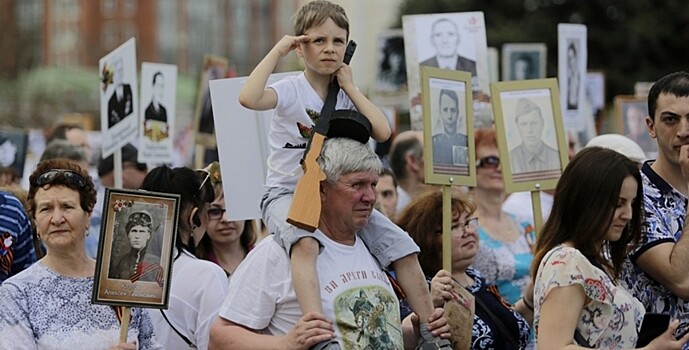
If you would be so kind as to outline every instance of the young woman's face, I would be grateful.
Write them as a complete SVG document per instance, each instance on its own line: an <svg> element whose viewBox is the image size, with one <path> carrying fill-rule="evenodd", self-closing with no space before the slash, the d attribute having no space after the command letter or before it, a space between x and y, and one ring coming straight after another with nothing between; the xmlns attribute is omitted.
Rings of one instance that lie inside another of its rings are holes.
<svg viewBox="0 0 689 350"><path fill-rule="evenodd" d="M631 176L627 176L624 180L621 186L620 193L617 206L614 212L612 222L606 235L605 239L609 241L615 241L619 240L624 229L633 216L632 205L637 198L636 197L638 186L637 180Z"/></svg>
<svg viewBox="0 0 689 350"><path fill-rule="evenodd" d="M245 221L228 221L227 218L225 199L223 195L221 195L212 202L208 210L208 216L207 233L213 244L224 244L233 242L239 240L244 229Z"/></svg>

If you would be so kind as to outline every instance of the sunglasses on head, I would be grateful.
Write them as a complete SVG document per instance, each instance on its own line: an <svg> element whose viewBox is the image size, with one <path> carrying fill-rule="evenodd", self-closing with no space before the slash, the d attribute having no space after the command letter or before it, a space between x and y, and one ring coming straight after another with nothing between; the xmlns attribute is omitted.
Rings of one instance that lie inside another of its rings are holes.
<svg viewBox="0 0 689 350"><path fill-rule="evenodd" d="M55 179L59 176L62 176L67 182L80 188L82 188L86 185L86 181L84 177L80 174L72 170L64 169L53 169L45 172L38 177L36 181L36 185L43 186L48 184L52 184Z"/></svg>
<svg viewBox="0 0 689 350"><path fill-rule="evenodd" d="M492 167L497 167L500 163L500 158L496 156L486 156L488 157L480 158L477 162L477 167L479 168Z"/></svg>
<svg viewBox="0 0 689 350"><path fill-rule="evenodd" d="M200 176L204 176L203 181L202 181L200 186L199 186L198 190L201 190L209 179L211 174L207 170L203 169L197 169L196 171L199 175Z"/></svg>

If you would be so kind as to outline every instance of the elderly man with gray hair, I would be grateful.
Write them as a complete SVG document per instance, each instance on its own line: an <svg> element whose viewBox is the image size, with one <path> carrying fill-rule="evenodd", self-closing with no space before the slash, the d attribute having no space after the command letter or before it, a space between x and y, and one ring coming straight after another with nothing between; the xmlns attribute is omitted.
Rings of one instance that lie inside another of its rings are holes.
<svg viewBox="0 0 689 350"><path fill-rule="evenodd" d="M398 300L391 281L356 233L368 223L376 198L375 186L383 167L377 155L365 144L346 138L329 138L325 142L318 162L326 177L319 188L322 207L318 229L314 231L323 247L316 263L325 315L310 313L302 315L291 280L290 260L287 252L273 239L262 240L243 261L232 276L227 297L211 330L210 339L211 346L216 349L277 348L288 349L307 349L326 340L335 339L342 349L389 349L414 348L417 341L418 319L407 321L404 327L400 321ZM449 329L440 309L435 309L429 331L445 338L449 337Z"/></svg>

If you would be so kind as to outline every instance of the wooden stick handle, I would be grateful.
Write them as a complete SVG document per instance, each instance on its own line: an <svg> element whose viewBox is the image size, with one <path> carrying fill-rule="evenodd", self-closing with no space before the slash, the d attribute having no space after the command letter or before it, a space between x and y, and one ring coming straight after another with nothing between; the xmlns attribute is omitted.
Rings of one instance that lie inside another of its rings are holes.
<svg viewBox="0 0 689 350"><path fill-rule="evenodd" d="M318 133L314 133L311 141L311 145L307 154L304 160L305 173L299 180L296 187L293 199L287 217L287 222L299 228L313 232L318 226L321 211L320 188L320 182L325 179L325 175L320 168L316 160L320 155L325 138L326 137Z"/></svg>
<svg viewBox="0 0 689 350"><path fill-rule="evenodd" d="M126 306L123 308L123 312L122 316L120 333L119 340L120 343L126 343L127 341L127 337L130 320L131 311L131 307Z"/></svg>

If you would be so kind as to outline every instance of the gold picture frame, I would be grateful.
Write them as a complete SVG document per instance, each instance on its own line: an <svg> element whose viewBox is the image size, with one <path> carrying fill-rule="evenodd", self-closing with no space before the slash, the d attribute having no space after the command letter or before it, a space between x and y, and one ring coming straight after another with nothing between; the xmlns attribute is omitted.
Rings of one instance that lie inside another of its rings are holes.
<svg viewBox="0 0 689 350"><path fill-rule="evenodd" d="M653 159L657 156L658 150L657 141L650 136L645 118L649 116L647 98L634 95L616 95L613 100L615 110L616 128L617 133L625 136L636 142L641 148L649 159Z"/></svg>
<svg viewBox="0 0 689 350"><path fill-rule="evenodd" d="M424 170L426 183L445 185L451 185L476 186L476 171L475 164L473 111L471 74L467 72L421 66L421 79L423 115L424 149Z"/></svg>
<svg viewBox="0 0 689 350"><path fill-rule="evenodd" d="M491 83L492 102L502 170L506 193L554 189L562 171L568 163L568 152L566 135L564 131L558 86L556 78Z"/></svg>

